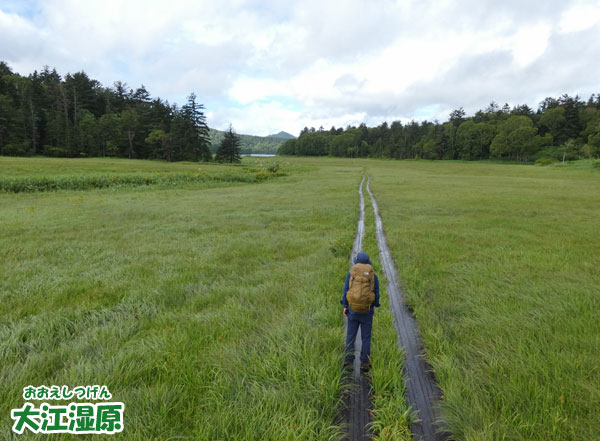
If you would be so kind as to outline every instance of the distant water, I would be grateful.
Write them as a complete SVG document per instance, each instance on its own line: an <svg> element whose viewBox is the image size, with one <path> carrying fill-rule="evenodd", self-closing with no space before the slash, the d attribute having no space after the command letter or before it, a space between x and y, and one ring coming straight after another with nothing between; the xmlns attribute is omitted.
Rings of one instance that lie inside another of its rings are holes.
<svg viewBox="0 0 600 441"><path fill-rule="evenodd" d="M261 157L273 157L277 155L275 154L265 154L257 153L255 154L242 154L241 156Z"/></svg>

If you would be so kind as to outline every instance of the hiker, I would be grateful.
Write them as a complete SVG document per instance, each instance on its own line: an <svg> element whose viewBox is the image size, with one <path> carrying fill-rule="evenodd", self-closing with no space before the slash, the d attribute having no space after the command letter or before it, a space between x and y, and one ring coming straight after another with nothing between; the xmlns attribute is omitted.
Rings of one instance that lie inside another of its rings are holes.
<svg viewBox="0 0 600 441"><path fill-rule="evenodd" d="M375 307L379 307L379 281L373 270L368 254L360 251L354 259L354 265L346 277L342 299L340 302L344 307L343 313L347 318L346 352L344 366L351 366L354 360L354 345L358 330L360 326L362 346L360 358L361 362L361 371L368 372L371 366L370 361L370 352L372 321L375 314Z"/></svg>

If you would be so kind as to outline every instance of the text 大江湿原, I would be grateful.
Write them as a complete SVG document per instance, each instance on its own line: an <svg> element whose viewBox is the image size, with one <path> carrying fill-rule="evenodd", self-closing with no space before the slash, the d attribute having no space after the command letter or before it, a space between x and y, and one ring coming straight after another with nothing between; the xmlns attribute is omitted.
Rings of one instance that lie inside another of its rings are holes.
<svg viewBox="0 0 600 441"><path fill-rule="evenodd" d="M106 402L113 397L105 385L79 386L72 388L65 386L53 386L47 387L42 385L37 387L27 386L23 388L23 397L26 401L21 408L11 409L11 417L14 421L12 431L21 435L26 430L36 433L110 434L121 432L123 428L123 422L124 402ZM63 405L54 405L47 403L51 400L70 400L103 401L98 403L82 402L73 402ZM43 401L38 407L29 401L38 400Z"/></svg>
<svg viewBox="0 0 600 441"><path fill-rule="evenodd" d="M100 403L71 403L67 405L51 405L43 402L38 409L31 403L24 403L23 408L11 410L11 418L15 421L12 428L13 432L21 434L26 430L36 433L64 433L81 434L88 433L109 434L121 432L123 428L123 418L124 404L120 402Z"/></svg>

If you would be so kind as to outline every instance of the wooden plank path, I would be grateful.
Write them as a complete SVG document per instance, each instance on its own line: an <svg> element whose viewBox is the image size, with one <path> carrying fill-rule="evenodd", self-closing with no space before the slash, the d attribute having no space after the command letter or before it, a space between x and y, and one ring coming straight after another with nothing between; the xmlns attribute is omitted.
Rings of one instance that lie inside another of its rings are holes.
<svg viewBox="0 0 600 441"><path fill-rule="evenodd" d="M404 370L403 374L407 390L407 401L413 412L413 421L411 428L415 441L445 441L449 436L440 420L439 405L442 399L442 394L430 367L424 358L424 352L416 321L404 302L404 293L398 281L398 277L393 258L387 243L379 210L377 203L370 189L370 177L366 185L372 204L375 216L377 240L382 268L387 280L387 291L390 302L390 307L394 316L394 324L398 333L398 344L405 354Z"/></svg>

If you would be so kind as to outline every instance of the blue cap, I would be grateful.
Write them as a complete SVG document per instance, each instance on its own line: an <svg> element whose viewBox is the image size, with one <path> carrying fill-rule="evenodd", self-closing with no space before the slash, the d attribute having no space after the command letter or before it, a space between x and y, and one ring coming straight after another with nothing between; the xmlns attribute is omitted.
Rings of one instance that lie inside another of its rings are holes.
<svg viewBox="0 0 600 441"><path fill-rule="evenodd" d="M358 252L354 260L354 263L360 263L367 264L371 264L371 262L367 253L363 252Z"/></svg>

